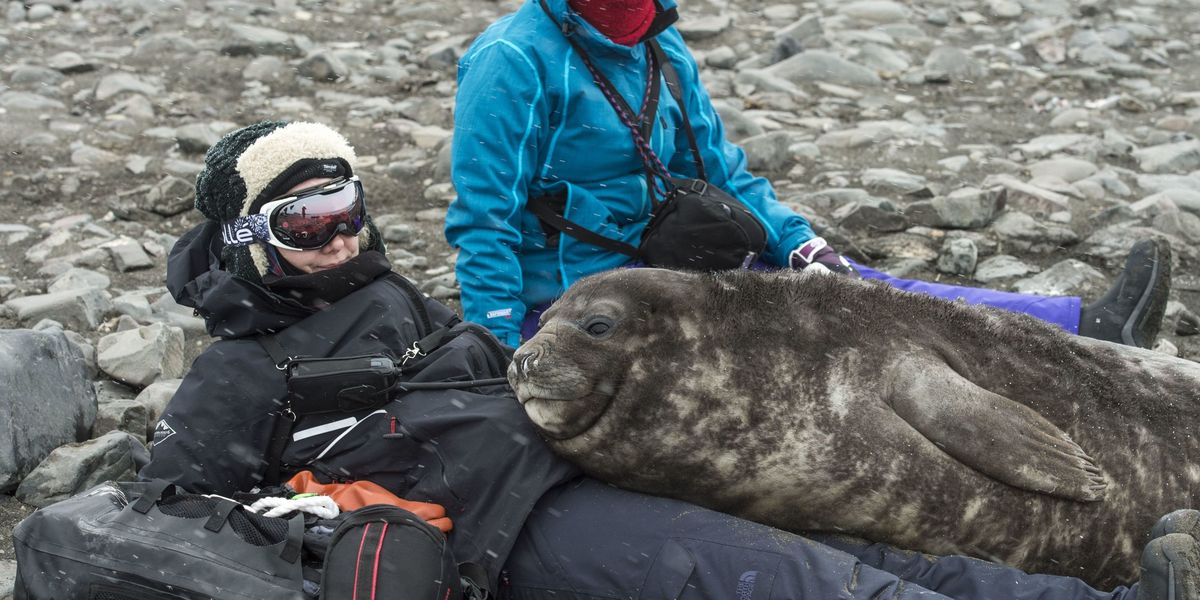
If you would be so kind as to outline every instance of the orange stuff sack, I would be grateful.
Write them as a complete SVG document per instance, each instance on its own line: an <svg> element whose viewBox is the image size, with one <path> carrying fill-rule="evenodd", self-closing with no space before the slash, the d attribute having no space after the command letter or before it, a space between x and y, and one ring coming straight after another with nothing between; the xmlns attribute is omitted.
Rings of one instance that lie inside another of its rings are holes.
<svg viewBox="0 0 1200 600"><path fill-rule="evenodd" d="M443 506L436 504L402 499L381 486L369 481L358 481L347 483L322 483L316 480L311 471L301 471L286 482L297 494L312 493L331 497L342 511L349 512L366 506L382 504L396 506L415 514L444 533L451 532L453 525Z"/></svg>

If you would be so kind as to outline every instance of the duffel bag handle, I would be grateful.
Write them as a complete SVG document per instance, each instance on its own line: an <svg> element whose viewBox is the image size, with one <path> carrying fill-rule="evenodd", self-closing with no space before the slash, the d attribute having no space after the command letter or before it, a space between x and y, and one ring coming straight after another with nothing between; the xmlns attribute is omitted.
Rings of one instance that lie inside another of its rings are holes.
<svg viewBox="0 0 1200 600"><path fill-rule="evenodd" d="M297 514L288 520L288 532L286 542L280 550L280 558L293 565L300 557L303 544L304 524L304 514ZM148 513L164 496L168 489L175 489L172 483L165 480L154 480L147 483L143 493L135 502L130 505L131 509L143 515ZM239 509L244 510L250 515L259 516L248 510L246 506L231 499L217 496L218 501L211 516L205 521L204 529L216 533L223 528L232 512Z"/></svg>
<svg viewBox="0 0 1200 600"><path fill-rule="evenodd" d="M153 480L147 484L143 494L131 505L131 509L141 514L146 514L156 504L161 500L165 491L173 485L171 482L164 480Z"/></svg>

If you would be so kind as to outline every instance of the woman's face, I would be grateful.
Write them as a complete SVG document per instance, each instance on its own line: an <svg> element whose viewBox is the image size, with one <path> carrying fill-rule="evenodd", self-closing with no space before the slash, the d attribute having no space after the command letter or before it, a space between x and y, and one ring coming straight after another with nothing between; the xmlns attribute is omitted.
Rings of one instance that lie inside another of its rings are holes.
<svg viewBox="0 0 1200 600"><path fill-rule="evenodd" d="M295 268L305 273L313 273L336 267L359 255L359 240L357 234L338 234L334 239L320 249L307 251L293 250L277 247L280 256ZM327 178L313 178L305 181L288 190L288 194L327 183L333 179Z"/></svg>

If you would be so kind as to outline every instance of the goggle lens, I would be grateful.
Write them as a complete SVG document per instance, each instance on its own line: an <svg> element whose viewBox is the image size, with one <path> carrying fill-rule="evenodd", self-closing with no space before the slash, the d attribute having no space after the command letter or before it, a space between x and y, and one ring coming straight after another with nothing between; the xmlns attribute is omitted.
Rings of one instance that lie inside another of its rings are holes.
<svg viewBox="0 0 1200 600"><path fill-rule="evenodd" d="M357 179L348 181L340 187L328 190L322 190L303 195L292 201L276 208L270 216L271 231L281 241L298 249L317 249L329 243L335 236L343 233L356 234L364 227L365 209L361 184Z"/></svg>

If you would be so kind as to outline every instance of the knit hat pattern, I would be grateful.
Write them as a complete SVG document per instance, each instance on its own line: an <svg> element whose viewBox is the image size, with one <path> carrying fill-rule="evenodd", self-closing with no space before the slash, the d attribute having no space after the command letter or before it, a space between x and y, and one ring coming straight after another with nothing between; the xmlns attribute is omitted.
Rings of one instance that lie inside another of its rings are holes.
<svg viewBox="0 0 1200 600"><path fill-rule="evenodd" d="M208 219L223 222L255 212L264 203L285 193L297 184L315 177L343 177L352 175L356 157L353 149L343 136L323 124L306 122L264 121L228 133L209 149L205 156L205 168L197 175L195 208ZM224 246L221 250L221 259L224 270L255 283L261 283L262 277L270 268L266 253L275 251L262 243L245 247ZM360 252L370 250L385 251L380 235L369 215L360 236Z"/></svg>

